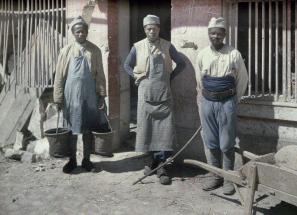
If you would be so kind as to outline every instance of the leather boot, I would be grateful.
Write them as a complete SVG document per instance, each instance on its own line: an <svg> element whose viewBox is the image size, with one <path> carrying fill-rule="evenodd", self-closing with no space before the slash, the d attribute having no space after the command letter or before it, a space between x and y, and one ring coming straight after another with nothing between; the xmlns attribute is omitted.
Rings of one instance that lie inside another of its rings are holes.
<svg viewBox="0 0 297 215"><path fill-rule="evenodd" d="M150 165L149 166L145 166L144 169L143 173L145 174L143 175L147 175L154 169L158 167L159 163L158 161L153 159ZM151 176L152 174L148 175ZM156 173L152 173L154 174Z"/></svg>
<svg viewBox="0 0 297 215"><path fill-rule="evenodd" d="M223 180L221 177L214 174L211 174L211 175L203 185L202 189L205 191L210 191L218 188L223 185ZM207 160L209 164L219 168L221 168L221 153L220 149L209 149L209 153L207 153L208 157Z"/></svg>
<svg viewBox="0 0 297 215"><path fill-rule="evenodd" d="M157 170L157 176L159 179L159 180L162 185L170 185L172 181L170 176L169 175L167 171L166 166L165 166L161 167L161 168ZM163 164L162 162L158 165L162 165Z"/></svg>
<svg viewBox="0 0 297 215"><path fill-rule="evenodd" d="M223 152L223 166L224 170L233 170L234 168L235 154L234 147L233 147L226 152ZM229 181L225 180L224 181L223 190L223 194L228 195L233 195L235 193L235 189L233 183Z"/></svg>
<svg viewBox="0 0 297 215"><path fill-rule="evenodd" d="M69 149L70 149L69 157L69 161L63 166L63 172L67 174L70 174L77 166L76 156L77 146L77 135L71 135L70 140L70 145Z"/></svg>

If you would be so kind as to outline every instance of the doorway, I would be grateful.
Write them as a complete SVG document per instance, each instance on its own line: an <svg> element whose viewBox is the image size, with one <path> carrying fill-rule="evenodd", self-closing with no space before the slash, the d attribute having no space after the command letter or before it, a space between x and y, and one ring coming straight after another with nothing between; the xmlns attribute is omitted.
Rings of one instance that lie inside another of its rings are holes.
<svg viewBox="0 0 297 215"><path fill-rule="evenodd" d="M129 0L130 12L130 47L132 47L134 43L143 39L146 37L143 28L143 19L147 14L151 14L160 17L161 28L160 29L160 37L169 41L170 41L171 31L171 0ZM133 78L130 78L130 111L131 109L130 122L132 123L136 123L137 96L137 87L134 82Z"/></svg>

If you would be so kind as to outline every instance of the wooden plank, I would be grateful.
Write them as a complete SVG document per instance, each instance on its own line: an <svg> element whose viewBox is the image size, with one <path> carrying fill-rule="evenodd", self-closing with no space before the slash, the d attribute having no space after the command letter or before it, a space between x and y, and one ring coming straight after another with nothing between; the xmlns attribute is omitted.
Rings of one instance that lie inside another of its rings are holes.
<svg viewBox="0 0 297 215"><path fill-rule="evenodd" d="M37 49L37 77L36 77L38 84L37 86L40 87L41 85L41 12L39 12L38 15L38 26L37 30L38 32ZM38 3L38 11L41 11L41 0L39 0Z"/></svg>
<svg viewBox="0 0 297 215"><path fill-rule="evenodd" d="M259 17L258 10L258 1L255 1L255 94L257 97L258 93L258 74L259 76L258 71L258 15Z"/></svg>
<svg viewBox="0 0 297 215"><path fill-rule="evenodd" d="M297 196L296 182L297 180L297 171L289 170L291 169L286 169L279 167L278 166L264 163L258 163L257 161L258 175L258 183L278 190L282 192L287 193L294 196Z"/></svg>
<svg viewBox="0 0 297 215"><path fill-rule="evenodd" d="M54 0L51 0L52 13L51 14L51 39L52 43L51 48L52 56L51 54L52 64L52 73L51 75L52 81L53 83L54 71L54 65L56 65L56 57L57 53L55 52L55 48L54 31Z"/></svg>
<svg viewBox="0 0 297 215"><path fill-rule="evenodd" d="M248 96L251 96L252 83L251 76L251 72L252 72L251 68L252 64L251 65L252 59L251 60L252 54L252 36L252 4L253 3L249 2L249 19L248 36L248 75L249 79L248 84Z"/></svg>
<svg viewBox="0 0 297 215"><path fill-rule="evenodd" d="M0 49L3 50L2 46L2 42L3 38L2 33L4 30L3 31L4 25L4 16L3 11L4 11L3 7L3 3L1 0L0 5L0 11L1 9L0 18Z"/></svg>
<svg viewBox="0 0 297 215"><path fill-rule="evenodd" d="M50 56L50 28L49 24L50 16L50 3L51 2L47 1L47 12L46 16L47 14L46 29L47 27L46 34L46 81L45 86L48 87L49 85L49 78L50 66L49 62Z"/></svg>
<svg viewBox="0 0 297 215"><path fill-rule="evenodd" d="M21 17L20 26L22 26L21 28L20 49L20 75L21 73L20 78L21 78L20 81L21 85L25 84L24 83L24 66L23 62L24 52L22 51L23 49L23 32L24 16L24 4L22 0L21 3Z"/></svg>
<svg viewBox="0 0 297 215"><path fill-rule="evenodd" d="M29 85L29 30L30 28L29 23L30 25L29 18L29 3L30 5L29 1L27 1L26 12L27 10L26 19L26 39L25 56L25 73L26 85L24 86L28 87Z"/></svg>
<svg viewBox="0 0 297 215"><path fill-rule="evenodd" d="M41 72L41 86L43 87L45 83L44 81L45 79L45 50L44 52L45 48L45 10L44 12L45 8L45 0L43 0L42 3L42 26L41 39L42 37L41 42L42 42L41 45L42 49L41 47L41 69L42 67Z"/></svg>
<svg viewBox="0 0 297 215"><path fill-rule="evenodd" d="M60 38L61 36L60 41L60 48L64 47L63 46L63 29L64 23L63 8L63 0L60 0L60 8L61 8L60 12L61 10L60 15L61 18L60 23Z"/></svg>
<svg viewBox="0 0 297 215"><path fill-rule="evenodd" d="M262 184L258 184L258 186L257 190L260 192L270 194L272 196L274 196L280 200L284 201L290 204L297 206L297 197L293 195L280 191L277 189L266 186Z"/></svg>
<svg viewBox="0 0 297 215"><path fill-rule="evenodd" d="M33 31L33 12L32 14L33 8L33 1L31 1L30 6L30 12L29 16L30 20L30 26L29 39L30 37L29 42L29 51L28 49L29 55L29 75L28 73L29 77L29 87L33 87L35 85L32 85L32 76L33 66L32 68L33 63L32 56L33 58L32 47L33 43L32 39Z"/></svg>
<svg viewBox="0 0 297 215"><path fill-rule="evenodd" d="M275 3L275 15L276 19L275 24L275 72L276 76L275 74L276 79L275 77L276 97L277 102L279 98L279 64L279 46L278 42L279 38L278 36L279 32L279 4L277 0Z"/></svg>
<svg viewBox="0 0 297 215"><path fill-rule="evenodd" d="M254 164L250 166L249 169L247 177L248 183L247 188L248 188L245 200L244 215L250 215L252 214L252 210L254 198L255 192L257 186L256 184L257 172L257 168Z"/></svg>
<svg viewBox="0 0 297 215"><path fill-rule="evenodd" d="M17 68L16 64L17 65L16 53L17 49L16 51L15 32L15 16L13 12L14 12L13 5L13 1L11 1L12 15L12 32L13 48L14 64L13 71L15 79L17 79ZM16 83L15 81L15 85L16 87ZM16 93L15 96L16 98Z"/></svg>
<svg viewBox="0 0 297 215"><path fill-rule="evenodd" d="M33 78L32 78L34 81L34 87L37 87L36 70L37 72L37 42L38 44L37 39L38 41L37 34L37 22L38 20L37 15L38 17L37 13L34 13L34 50L33 54L34 52L33 59ZM38 10L37 1L38 0L34 0L34 12L36 12Z"/></svg>
<svg viewBox="0 0 297 215"><path fill-rule="evenodd" d="M21 55L20 38L21 37L20 34L21 31L20 30L21 27L20 22L20 13L18 13L17 16L17 71L18 75L16 77L16 84L19 85L20 85L20 73L21 75L20 66L20 62L21 64L20 57ZM18 0L18 12L20 12L20 0Z"/></svg>
<svg viewBox="0 0 297 215"><path fill-rule="evenodd" d="M7 19L7 7L6 0L4 0L4 24L3 39L2 57L3 67L4 74L5 76L6 68L6 60L5 55L6 57L6 51L7 51L5 47L6 47L6 40L7 42L6 32L8 20ZM4 86L6 87L6 85ZM6 90L6 88L4 89Z"/></svg>
<svg viewBox="0 0 297 215"><path fill-rule="evenodd" d="M264 97L265 93L265 51L266 53L265 48L265 2L262 1L261 5L262 7L262 18L261 35L262 40L261 44L262 48L261 49L262 54L261 55L261 79L262 97Z"/></svg>
<svg viewBox="0 0 297 215"><path fill-rule="evenodd" d="M6 23L4 41L5 42L4 45L3 63L3 68L5 76L6 82L5 86L5 90L9 90L10 89L9 76L7 73L8 69L7 63L8 59L7 60L8 41L9 29L10 23L10 19L9 14L8 12L10 7L9 4L9 0L5 1L5 19Z"/></svg>
<svg viewBox="0 0 297 215"><path fill-rule="evenodd" d="M292 96L291 89L291 83L292 85L291 76L291 13L291 0L288 0L287 3L287 50L287 61L286 59L287 65L287 97L288 101L291 101Z"/></svg>
<svg viewBox="0 0 297 215"><path fill-rule="evenodd" d="M286 48L287 46L287 27L286 20L287 22L286 4L287 0L284 0L282 3L282 10L283 15L282 20L283 21L282 26L283 26L282 31L282 80L282 92L284 100L285 101L287 101L287 63L286 64L287 58L287 52Z"/></svg>
<svg viewBox="0 0 297 215"><path fill-rule="evenodd" d="M57 11L56 16L56 30L55 28L56 32L56 44L57 44L56 48L57 48L56 52L57 54L60 49L60 44L58 31L59 27L59 11ZM58 1L60 0L56 0L56 5L58 5Z"/></svg>

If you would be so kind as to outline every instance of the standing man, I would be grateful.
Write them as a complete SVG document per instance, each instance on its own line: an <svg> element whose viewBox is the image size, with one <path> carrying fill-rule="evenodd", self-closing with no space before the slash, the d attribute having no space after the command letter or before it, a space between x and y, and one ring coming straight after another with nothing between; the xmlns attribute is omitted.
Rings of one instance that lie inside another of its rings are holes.
<svg viewBox="0 0 297 215"><path fill-rule="evenodd" d="M90 171L95 168L90 159L90 155L92 148L93 137L91 132L99 129L103 124L103 119L101 111L104 107L104 99L106 95L106 83L103 69L101 51L96 45L86 40L88 33L88 25L80 15L72 21L70 28L76 41L64 47L60 52L57 64L54 85L54 101L58 106L59 110L63 109L63 115L64 121L72 133L71 137L70 158L68 163L63 168L63 173L71 173L77 166L76 155L77 135L82 133L83 145L83 155L82 166L85 170Z"/></svg>
<svg viewBox="0 0 297 215"><path fill-rule="evenodd" d="M198 54L197 65L198 70L196 74L198 94L203 94L198 102L202 129L202 136L207 152L209 148L208 163L216 167L222 168L222 162L224 170L233 170L235 155L234 149L236 134L236 121L237 107L238 103L245 92L248 80L247 70L241 55L239 51L228 45L223 43L226 33L226 29L224 19L220 17L211 19L208 26L208 34L211 45L205 48ZM203 189L207 191L215 189L223 184L223 179L214 175L204 184ZM232 183L228 181L224 181L223 192L226 195L232 195L235 191Z"/></svg>
<svg viewBox="0 0 297 215"><path fill-rule="evenodd" d="M160 27L160 18L154 15L147 15L143 20L143 25L146 36L146 38L134 44L124 64L125 71L135 79L135 83L138 87L137 123L136 151L141 152L151 152L152 156L152 161L151 165L145 167L144 174L148 174L148 172L164 162L171 155L175 132L174 126L173 109L173 100L170 85L170 81L184 69L185 63L173 45L169 42L159 37ZM156 172L161 184L170 184L171 180L165 168L161 168ZM172 72L172 59L176 64L175 68Z"/></svg>

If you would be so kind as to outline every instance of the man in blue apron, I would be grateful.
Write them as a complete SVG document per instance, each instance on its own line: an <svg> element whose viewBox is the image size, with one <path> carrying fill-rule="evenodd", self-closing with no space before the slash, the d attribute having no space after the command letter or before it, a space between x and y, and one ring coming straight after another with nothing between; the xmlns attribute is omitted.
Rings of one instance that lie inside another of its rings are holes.
<svg viewBox="0 0 297 215"><path fill-rule="evenodd" d="M169 42L159 37L160 27L160 22L159 17L152 15L147 15L143 20L143 24L146 38L134 44L124 64L125 71L135 79L135 82L138 87L137 122L136 151L141 152L151 152L152 156L152 161L151 165L145 167L145 174L165 161L171 154L175 133L173 111L173 101L170 86L170 81L185 68L185 63L173 45ZM158 170L157 174L162 184L171 184L171 179L165 167ZM172 59L176 64L175 68L172 72Z"/></svg>
<svg viewBox="0 0 297 215"><path fill-rule="evenodd" d="M82 17L76 17L71 24L71 30L76 41L64 47L60 52L57 64L54 85L54 101L58 106L59 109L63 109L63 117L66 125L71 131L70 156L69 162L63 167L63 172L70 173L77 167L76 155L77 135L82 133L83 145L83 155L82 166L85 170L90 171L94 169L94 166L90 160L90 154L92 149L93 137L91 132L101 130L106 124L106 122L102 112L104 107L104 99L106 95L105 85L106 86L103 69L101 51L97 46L87 40L86 40L88 33L88 26Z"/></svg>
<svg viewBox="0 0 297 215"><path fill-rule="evenodd" d="M235 156L234 149L236 134L236 111L238 103L245 92L248 80L247 70L241 55L239 51L228 45L223 43L226 33L225 23L223 18L212 18L209 23L208 30L209 39L211 44L199 52L197 60L197 70L196 75L197 83L199 111L202 128L202 137L206 148L208 164L221 168L223 163L224 170L233 170L234 166L234 158ZM204 184L203 189L207 191L215 189L223 184L223 179L214 175ZM234 188L232 183L224 180L223 193L231 196L234 192Z"/></svg>

